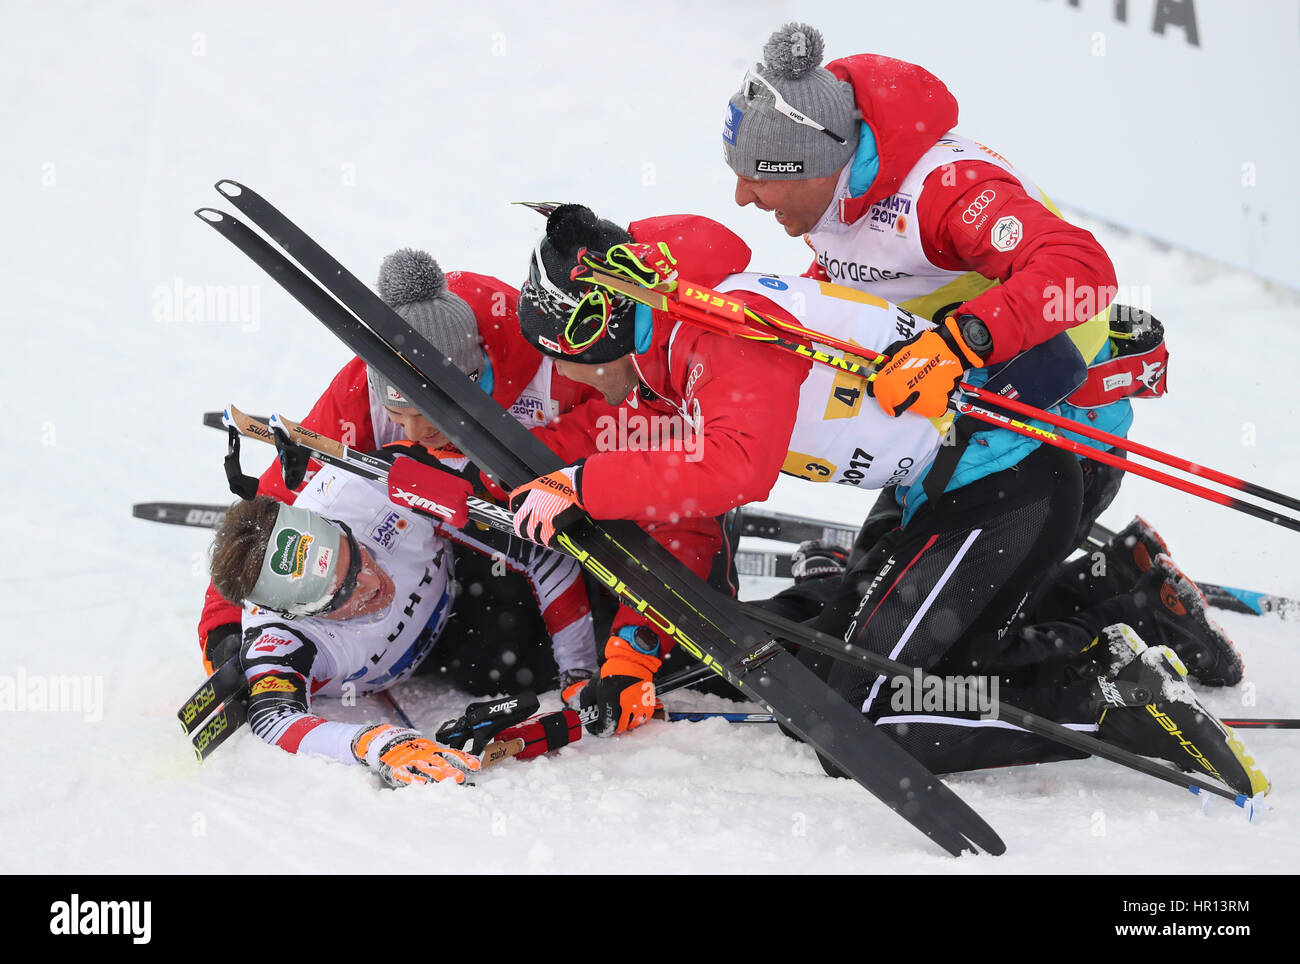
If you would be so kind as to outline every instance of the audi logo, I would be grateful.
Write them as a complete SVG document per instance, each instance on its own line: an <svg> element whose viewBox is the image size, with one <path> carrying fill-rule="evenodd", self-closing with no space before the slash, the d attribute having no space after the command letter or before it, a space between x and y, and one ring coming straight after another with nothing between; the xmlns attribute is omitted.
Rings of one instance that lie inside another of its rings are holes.
<svg viewBox="0 0 1300 964"><path fill-rule="evenodd" d="M982 192L968 207L963 214L962 218L964 223L969 225L974 224L979 215L996 197L996 193L990 189Z"/></svg>

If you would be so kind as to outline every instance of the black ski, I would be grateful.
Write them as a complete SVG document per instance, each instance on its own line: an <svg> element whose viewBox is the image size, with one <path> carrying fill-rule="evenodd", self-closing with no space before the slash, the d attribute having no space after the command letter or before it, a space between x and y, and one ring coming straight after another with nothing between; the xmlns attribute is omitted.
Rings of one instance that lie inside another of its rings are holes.
<svg viewBox="0 0 1300 964"><path fill-rule="evenodd" d="M740 535L746 537L763 538L786 542L801 542L807 539L819 539L843 546L851 546L857 531L829 521L746 508L741 510ZM1251 590L1195 580L1209 605L1222 610L1258 616L1273 616L1283 620L1300 621L1300 600ZM134 503L132 513L135 517L160 523L203 528L217 528L224 517L226 505L172 502ZM791 553L769 548L759 549L739 549L735 556L737 571L740 576L792 578ZM1098 548L1114 533L1096 523L1085 549ZM204 424L211 424L209 419L214 413L205 413ZM218 419L214 427L220 427L220 413L215 413Z"/></svg>
<svg viewBox="0 0 1300 964"><path fill-rule="evenodd" d="M241 697L223 704L193 735L191 742L199 762L203 761L219 746L238 730L247 719L247 700Z"/></svg>
<svg viewBox="0 0 1300 964"><path fill-rule="evenodd" d="M999 718L1027 731L1089 754L1102 758L1199 794L1207 793L1220 796L1242 806L1249 798L1199 775L1182 772L1155 760L1131 752L999 700L996 707ZM869 651L757 607L737 602L733 606L742 608L751 619L765 626L775 634L837 659L848 661L882 675L893 678L907 677L914 672L911 668L879 654Z"/></svg>
<svg viewBox="0 0 1300 964"><path fill-rule="evenodd" d="M559 536L559 545L689 652L750 697L769 707L788 727L951 854L980 849L997 855L1006 849L1000 837L964 801L753 625L735 612L633 524L584 521ZM208 208L196 213L249 256L355 352L377 368L466 454L508 489L561 467L560 460L433 348L361 282L260 196L235 182L222 181L217 188L315 277L315 281L240 221ZM748 671L733 670L737 658L749 659Z"/></svg>
<svg viewBox="0 0 1300 964"><path fill-rule="evenodd" d="M133 517L161 523L202 528L217 528L224 519L227 506L207 504L170 502L150 502L134 504L132 508Z"/></svg>
<svg viewBox="0 0 1300 964"><path fill-rule="evenodd" d="M228 659L206 679L176 713L186 734L192 734L217 707L241 693L247 684L239 656L235 655Z"/></svg>
<svg viewBox="0 0 1300 964"><path fill-rule="evenodd" d="M176 713L185 733L191 736L191 744L200 763L245 723L247 712L247 682L239 656L235 655L224 662L190 697Z"/></svg>

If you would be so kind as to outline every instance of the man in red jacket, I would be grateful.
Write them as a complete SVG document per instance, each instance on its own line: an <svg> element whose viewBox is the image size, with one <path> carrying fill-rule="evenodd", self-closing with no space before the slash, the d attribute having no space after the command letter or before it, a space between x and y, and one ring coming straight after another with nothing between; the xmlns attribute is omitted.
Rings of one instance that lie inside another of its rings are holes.
<svg viewBox="0 0 1300 964"><path fill-rule="evenodd" d="M1084 363L1096 366L1112 358L1108 334L1117 279L1109 258L1091 233L1066 221L1036 183L995 150L956 132L959 105L943 82L920 66L875 54L852 55L821 66L825 41L819 31L803 23L789 23L771 35L763 50L764 61L746 73L740 90L729 99L723 131L724 156L737 178L735 203L771 211L789 236L803 236L816 255L808 275L875 294L940 326L898 342L875 382L875 398L889 415L909 410L940 415L955 384L969 372L991 368L1065 333ZM1116 493L1123 473L1095 462L1084 461L1085 500L1076 544ZM1085 413L1094 426L1123 435L1132 420L1129 402L1107 395L1108 404ZM971 425L961 427L946 464L958 459ZM1095 367L1085 387L1102 383L1106 373ZM931 485L947 470L941 461Z"/></svg>
<svg viewBox="0 0 1300 964"><path fill-rule="evenodd" d="M723 133L725 158L737 176L736 203L771 210L788 235L803 236L817 255L809 274L875 294L938 323L949 316L974 316L985 330L960 335L984 364L996 364L1081 323L1092 323L1074 338L1089 361L1105 339L1105 315L1116 289L1115 272L1107 255L1090 233L1065 221L1035 183L994 150L955 132L958 102L940 80L921 67L879 55L861 54L820 66L824 40L815 28L792 22L773 34L764 48L765 62L747 73L741 90L731 97ZM1062 306L1060 294L1073 291L1073 304Z"/></svg>
<svg viewBox="0 0 1300 964"><path fill-rule="evenodd" d="M457 577L466 585L480 580L491 592L469 593L453 613L440 656L458 684L474 692L496 692L540 685L525 674L535 668L555 672L546 653L525 645L501 656L528 628L539 609L563 683L570 684L596 668L590 605L580 569L574 561L555 552L534 553L530 547L501 547L462 531L439 526L439 532L457 546ZM404 248L386 257L380 270L379 295L523 424L535 428L594 396L591 390L556 373L553 364L522 339L516 317L518 290L493 277L465 272L444 273L427 253ZM364 452L407 440L422 444L452 470L460 470L468 461L379 374L357 357L342 368L301 424ZM209 585L198 629L205 666L209 671L238 649L241 611ZM261 475L258 492L285 502L294 501L277 460ZM515 580L501 578L498 566L501 562L528 581L531 594ZM499 622L512 629L504 634Z"/></svg>
<svg viewBox="0 0 1300 964"><path fill-rule="evenodd" d="M735 203L771 211L788 235L803 236L816 255L807 275L868 292L935 322L938 329L902 339L885 352L894 359L876 376L874 396L888 415L910 410L938 415L958 379L971 380L1018 356L1065 389L1072 407L1062 413L1122 436L1133 419L1127 395L1163 394L1166 358L1156 321L1142 312L1112 304L1117 276L1108 256L1090 232L1069 223L1035 182L995 150L957 132L958 104L942 81L918 65L875 54L854 55L822 65L824 42L819 30L791 22L772 34L763 49L764 62L749 70L728 103L722 136L725 160L737 176ZM1072 546L1079 544L1120 487L1122 471L1083 459L1084 501ZM865 552L901 520L905 494L886 490L859 542ZM942 490L974 427L964 417L955 421L953 442L925 481L933 496ZM1085 382L1076 389L1066 370L1070 343L1089 368ZM1156 370L1158 382L1149 393L1142 387L1142 372ZM1059 569L1056 583L1078 582L1068 570ZM1045 400L1023 399L1046 408L1053 392ZM1047 350L1053 344L1065 347L1065 355ZM1125 338L1108 339L1112 327ZM1120 556L1124 545L1107 547ZM817 318L802 319L815 329Z"/></svg>

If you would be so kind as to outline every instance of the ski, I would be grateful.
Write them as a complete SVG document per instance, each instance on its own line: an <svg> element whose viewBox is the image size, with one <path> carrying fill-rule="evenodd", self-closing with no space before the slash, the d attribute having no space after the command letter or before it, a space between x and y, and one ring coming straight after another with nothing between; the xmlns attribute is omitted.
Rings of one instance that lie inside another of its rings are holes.
<svg viewBox="0 0 1300 964"><path fill-rule="evenodd" d="M949 788L860 715L803 666L706 587L634 524L582 521L557 536L557 544L685 650L746 694L768 706L787 726L946 851L954 855L973 850L1002 854L1006 846L991 827ZM215 209L200 209L198 216L244 252L355 352L384 373L457 447L507 489L562 467L559 459L424 340L370 290L263 198L236 182L221 181L217 190L306 269L305 273L242 222ZM732 669L738 657L745 661L746 670Z"/></svg>
<svg viewBox="0 0 1300 964"><path fill-rule="evenodd" d="M1220 721L1226 726L1240 728L1267 729L1300 729L1300 719L1290 718L1244 718L1242 719L1224 719Z"/></svg>
<svg viewBox="0 0 1300 964"><path fill-rule="evenodd" d="M246 688L247 683L238 655L228 659L206 679L176 713L185 734L192 734L221 704L233 699Z"/></svg>
<svg viewBox="0 0 1300 964"><path fill-rule="evenodd" d="M1004 702L994 701L997 717L1024 730L1183 788L1195 794L1211 794L1230 800L1243 809L1249 806L1250 798L1231 789L1131 752ZM733 606L742 607L751 619L783 638L798 642L803 646L840 660L848 661L886 677L908 677L914 670L887 657L854 645L757 607L737 602Z"/></svg>
<svg viewBox="0 0 1300 964"><path fill-rule="evenodd" d="M228 506L222 505L175 502L149 502L133 504L132 509L133 517L161 523L201 528L218 528L223 520Z"/></svg>
<svg viewBox="0 0 1300 964"><path fill-rule="evenodd" d="M223 662L178 709L177 716L185 733L191 736L191 744L200 763L243 724L246 718L247 694L247 682L239 656L235 655Z"/></svg>
<svg viewBox="0 0 1300 964"><path fill-rule="evenodd" d="M742 723L777 723L776 718L772 714L756 712L738 711L677 711L669 710L664 712L664 718L671 722L699 722L711 719L721 719L729 722ZM1230 728L1265 729L1300 729L1300 719L1288 718L1224 718L1219 721Z"/></svg>
<svg viewBox="0 0 1300 964"><path fill-rule="evenodd" d="M729 722L748 723L773 723L777 722L775 717L771 714L763 713L736 711L667 711L666 718L673 722L699 722L710 719L721 719Z"/></svg>
<svg viewBox="0 0 1300 964"><path fill-rule="evenodd" d="M203 761L243 725L247 717L247 701L241 697L232 700L224 704L194 733L191 742L199 762Z"/></svg>
<svg viewBox="0 0 1300 964"><path fill-rule="evenodd" d="M834 522L746 507L740 511L740 536L795 543L815 538L850 548L858 530ZM1300 600L1252 590L1196 580L1209 605L1221 610L1259 616L1270 616L1289 621L1300 621ZM161 523L203 528L215 528L220 525L227 507L223 505L179 502L150 502L133 504L133 517ZM735 556L737 571L740 576L791 578L791 553L771 548L738 549ZM1086 549L1098 548L1114 533L1099 524L1094 524ZM205 413L204 423L220 428L221 413ZM215 415L215 423L208 419Z"/></svg>

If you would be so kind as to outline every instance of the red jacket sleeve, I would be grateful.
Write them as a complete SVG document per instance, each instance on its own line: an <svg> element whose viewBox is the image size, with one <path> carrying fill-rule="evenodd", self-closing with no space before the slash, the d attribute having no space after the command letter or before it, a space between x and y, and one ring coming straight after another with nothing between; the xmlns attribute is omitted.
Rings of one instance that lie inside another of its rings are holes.
<svg viewBox="0 0 1300 964"><path fill-rule="evenodd" d="M342 441L351 447L364 451L375 448L365 361L356 357L341 369L301 423L304 427ZM210 582L207 589L198 627L201 654L206 651L208 633L216 628L241 622L241 608L220 596ZM282 501L290 501L293 495L285 484L278 459L274 459L260 477L258 491ZM256 450L251 442L242 448L241 452L247 460ZM320 469L320 464L313 459L308 467L312 473ZM204 657L205 668L210 673L213 669Z"/></svg>
<svg viewBox="0 0 1300 964"><path fill-rule="evenodd" d="M597 452L597 440L605 419L616 419L621 405L611 405L597 394L558 416L545 426L531 431L567 464L572 464Z"/></svg>
<svg viewBox="0 0 1300 964"><path fill-rule="evenodd" d="M668 215L632 222L628 229L636 241L665 241L677 262L679 275L701 285L714 286L730 275L743 271L750 261L751 251L739 236L718 222L698 215Z"/></svg>
<svg viewBox="0 0 1300 964"><path fill-rule="evenodd" d="M918 210L918 221L924 250L934 265L955 270L972 270L1003 282L956 309L976 315L988 326L994 342L988 362L1001 362L1093 316L1114 298L1116 275L1110 259L1091 233L1058 217L1027 193L1013 174L984 161L965 161L935 170L927 177ZM1059 310L1064 297L1066 305L1085 304L1092 306L1082 318Z"/></svg>
<svg viewBox="0 0 1300 964"><path fill-rule="evenodd" d="M802 358L775 353L762 346L683 326L672 348L671 381L696 429L677 450L601 450L587 459L582 476L582 497L589 512L596 518L627 518L650 521L716 516L736 506L766 499L783 466L798 410L798 392L811 364ZM633 419L662 413L628 411L628 425L635 429Z"/></svg>

